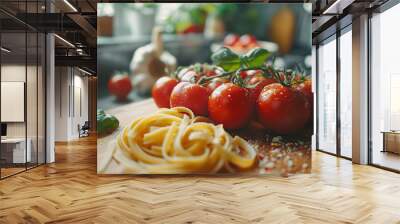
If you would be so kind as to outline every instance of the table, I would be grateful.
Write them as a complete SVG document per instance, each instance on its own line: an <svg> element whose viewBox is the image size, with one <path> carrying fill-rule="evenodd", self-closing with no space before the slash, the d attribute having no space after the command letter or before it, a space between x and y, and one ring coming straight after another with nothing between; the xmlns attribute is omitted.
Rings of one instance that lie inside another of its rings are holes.
<svg viewBox="0 0 400 224"><path fill-rule="evenodd" d="M30 138L24 139L26 138L4 138L6 139L1 139L1 144L2 150L1 155L2 153L2 159L6 159L6 163L12 163L16 164L28 162L31 162L31 156L32 158L31 149L32 142ZM28 143L26 149L26 155L25 152L25 146L26 142Z"/></svg>

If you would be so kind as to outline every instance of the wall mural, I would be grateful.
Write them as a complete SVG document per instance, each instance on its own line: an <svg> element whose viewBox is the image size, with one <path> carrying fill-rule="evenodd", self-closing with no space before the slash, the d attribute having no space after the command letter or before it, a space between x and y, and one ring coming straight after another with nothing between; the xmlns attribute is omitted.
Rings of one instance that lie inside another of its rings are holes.
<svg viewBox="0 0 400 224"><path fill-rule="evenodd" d="M297 173L309 173L311 169L311 138L313 131L313 98L311 78L311 4L221 3L165 4L161 3L98 3L98 60L99 78L97 124L98 135L97 160L97 170L99 174L262 174L272 174L286 176Z"/></svg>

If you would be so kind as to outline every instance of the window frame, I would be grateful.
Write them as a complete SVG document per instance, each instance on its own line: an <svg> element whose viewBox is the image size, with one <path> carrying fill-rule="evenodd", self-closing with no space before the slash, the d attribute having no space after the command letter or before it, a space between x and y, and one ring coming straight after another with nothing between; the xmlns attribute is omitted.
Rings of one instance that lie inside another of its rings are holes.
<svg viewBox="0 0 400 224"><path fill-rule="evenodd" d="M368 109L367 113L368 121L368 146L367 159L368 165L379 168L385 170L397 173L400 173L400 170L399 170L382 165L374 163L373 160L373 144L372 115L373 117L372 108L372 96L373 92L372 83L373 70L372 63L372 43L373 39L372 30L372 20L375 14L380 14L400 4L400 0L389 0L378 7L368 11L368 32L367 30L368 48L367 61L368 67L367 71L368 85Z"/></svg>
<svg viewBox="0 0 400 224"><path fill-rule="evenodd" d="M316 119L316 151L322 152L328 154L349 160L352 160L352 158L342 155L341 150L341 130L340 107L340 102L341 104L340 95L341 68L340 63L340 37L346 33L352 31L352 22L339 29L334 33L322 40L319 40L316 46L316 58L315 56L316 64L316 81L315 79L316 85ZM319 136L320 131L319 128L319 106L318 108L319 99L318 95L319 89L319 56L318 50L321 44L325 44L331 41L336 41L336 101L336 153L329 152L323 149L320 149Z"/></svg>

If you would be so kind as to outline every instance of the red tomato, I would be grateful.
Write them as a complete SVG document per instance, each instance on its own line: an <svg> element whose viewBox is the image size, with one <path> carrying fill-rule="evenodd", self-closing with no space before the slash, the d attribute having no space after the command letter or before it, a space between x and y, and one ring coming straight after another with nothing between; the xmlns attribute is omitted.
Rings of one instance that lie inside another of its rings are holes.
<svg viewBox="0 0 400 224"><path fill-rule="evenodd" d="M205 72L205 76L208 76L209 77L221 74L221 71L215 70L206 70Z"/></svg>
<svg viewBox="0 0 400 224"><path fill-rule="evenodd" d="M261 70L247 70L247 75L249 76L262 75L263 73L263 71Z"/></svg>
<svg viewBox="0 0 400 224"><path fill-rule="evenodd" d="M271 78L266 78L259 75L255 75L249 80L248 84L253 85L258 84L254 87L249 89L251 98L251 101L255 104L263 88L268 85L277 82L275 79Z"/></svg>
<svg viewBox="0 0 400 224"><path fill-rule="evenodd" d="M244 79L247 78L248 74L247 71L241 71L239 74L243 80Z"/></svg>
<svg viewBox="0 0 400 224"><path fill-rule="evenodd" d="M238 35L234 34L228 34L224 39L224 45L227 46L232 46L234 45L239 41L240 37Z"/></svg>
<svg viewBox="0 0 400 224"><path fill-rule="evenodd" d="M216 122L223 124L224 128L229 129L237 129L245 126L248 122L251 116L253 107L250 100L250 95L247 89L238 86L232 83L224 83L216 89L213 92L210 96L208 103L208 109L210 118Z"/></svg>
<svg viewBox="0 0 400 224"><path fill-rule="evenodd" d="M299 91L290 87L286 87L278 83L274 83L264 87L257 100L256 108L259 120L266 128L278 134L291 134L303 128L307 122L311 113L311 108L309 103L305 96Z"/></svg>
<svg viewBox="0 0 400 224"><path fill-rule="evenodd" d="M208 83L206 87L209 89L210 94L218 87L224 83L228 82L227 81L227 80L220 78L215 78L213 79Z"/></svg>
<svg viewBox="0 0 400 224"><path fill-rule="evenodd" d="M170 96L173 89L178 83L178 81L177 80L167 76L166 76L159 78L153 86L152 91L152 96L156 104L159 108L169 108L170 106Z"/></svg>
<svg viewBox="0 0 400 224"><path fill-rule="evenodd" d="M253 35L247 34L240 36L240 42L243 47L247 47L251 45L253 45L257 43L257 40L255 36Z"/></svg>
<svg viewBox="0 0 400 224"><path fill-rule="evenodd" d="M180 81L184 75L189 71L192 70L188 67L184 67L186 68L182 68L178 73L177 76Z"/></svg>
<svg viewBox="0 0 400 224"><path fill-rule="evenodd" d="M250 76L261 75L263 73L262 70L247 70L245 71L241 71L240 74L241 78L244 79Z"/></svg>
<svg viewBox="0 0 400 224"><path fill-rule="evenodd" d="M223 71L223 70L217 67L211 66L207 64L202 64L201 67L202 67L201 72L196 70L195 66L193 65L182 69L177 75L179 80L187 82L191 82L193 83L199 80L199 78L203 76L207 76L209 77L221 74Z"/></svg>
<svg viewBox="0 0 400 224"><path fill-rule="evenodd" d="M191 24L193 25L188 26L185 30L184 29L182 33L184 34L195 33L199 33L203 32L203 26L199 25Z"/></svg>
<svg viewBox="0 0 400 224"><path fill-rule="evenodd" d="M312 81L310 79L306 79L304 82L297 84L294 88L298 90L304 94L306 96L312 106L313 100L312 85Z"/></svg>
<svg viewBox="0 0 400 224"><path fill-rule="evenodd" d="M312 81L310 79L306 79L305 81L295 86L294 88L298 90L304 94L308 100L310 104L311 108L313 108L313 98L312 85ZM313 118L313 110L311 110L310 122Z"/></svg>
<svg viewBox="0 0 400 224"><path fill-rule="evenodd" d="M187 82L182 82L176 85L172 91L170 99L170 106L173 107L181 106L186 107L192 110L195 115L207 116L208 112L207 105L210 92L207 88L200 85Z"/></svg>
<svg viewBox="0 0 400 224"><path fill-rule="evenodd" d="M223 73L223 70L217 67L208 65L206 64L204 64L203 67L203 73L204 73L203 75L211 77L210 76L220 75L219 74Z"/></svg>
<svg viewBox="0 0 400 224"><path fill-rule="evenodd" d="M199 76L195 71L191 70L187 71L181 78L181 81L184 82L195 82L197 81Z"/></svg>
<svg viewBox="0 0 400 224"><path fill-rule="evenodd" d="M115 75L109 80L108 85L108 89L111 95L113 95L117 97L117 100L122 101L126 100L128 98L127 97L132 89L132 84L130 78L127 76L129 75Z"/></svg>
<svg viewBox="0 0 400 224"><path fill-rule="evenodd" d="M217 74L215 71L211 70L208 71L207 72L206 70L205 75L209 77L214 76Z"/></svg>
<svg viewBox="0 0 400 224"><path fill-rule="evenodd" d="M235 51L238 52L244 53L246 51L246 47L243 47L241 43L240 42L239 40L238 42L237 42L232 46L230 48Z"/></svg>
<svg viewBox="0 0 400 224"><path fill-rule="evenodd" d="M252 43L251 43L247 45L247 48L250 49L256 48L261 46L256 42Z"/></svg>

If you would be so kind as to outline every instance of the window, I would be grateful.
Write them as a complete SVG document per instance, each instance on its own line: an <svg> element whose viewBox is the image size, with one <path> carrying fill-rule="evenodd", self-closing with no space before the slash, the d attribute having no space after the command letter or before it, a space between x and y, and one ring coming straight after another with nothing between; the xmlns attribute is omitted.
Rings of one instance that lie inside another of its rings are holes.
<svg viewBox="0 0 400 224"><path fill-rule="evenodd" d="M318 95L318 149L324 151L332 153L336 153L336 91L336 40L334 36L332 40L326 43L319 46L318 51Z"/></svg>
<svg viewBox="0 0 400 224"><path fill-rule="evenodd" d="M340 37L340 154L345 157L352 158L352 36L351 27L348 27L351 29L344 33Z"/></svg>
<svg viewBox="0 0 400 224"><path fill-rule="evenodd" d="M400 5L397 5L379 14L374 15L371 19L371 76L371 96L370 100L371 108L370 114L371 126L371 137L372 145L371 162L373 164L396 170L400 170L400 105L398 97L400 94L400 72L398 51L400 53L400 45L397 43L400 38L400 31L396 28L400 19Z"/></svg>

